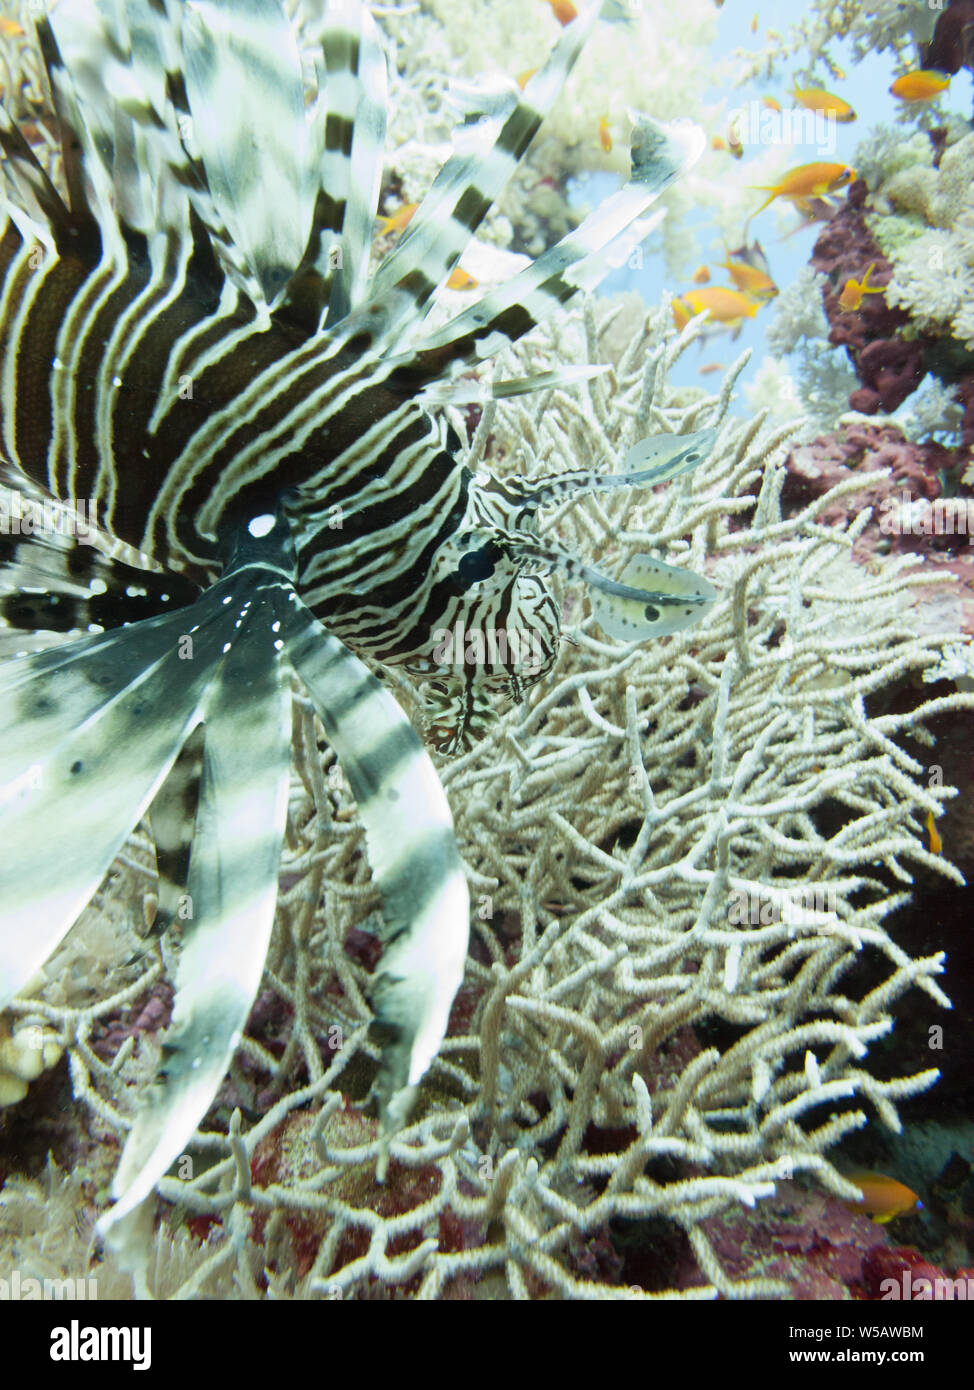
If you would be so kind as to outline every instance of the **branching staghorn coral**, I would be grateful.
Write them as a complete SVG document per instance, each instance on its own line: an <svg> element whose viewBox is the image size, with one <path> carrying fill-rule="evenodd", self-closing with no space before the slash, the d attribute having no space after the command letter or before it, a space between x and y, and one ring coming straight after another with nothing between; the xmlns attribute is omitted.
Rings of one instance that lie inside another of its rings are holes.
<svg viewBox="0 0 974 1390"><path fill-rule="evenodd" d="M576 391L485 409L469 448L471 468L487 453L494 471L545 473L569 460L609 467L642 435L722 425L712 457L695 474L659 491L563 502L547 525L618 573L629 553L648 551L708 575L721 595L705 621L688 632L643 648L606 639L572 589L564 595L568 627L557 672L499 718L485 742L441 768L476 904L472 953L445 1044L422 1089L414 1123L394 1142L387 1183L376 1184L377 1125L361 1108L378 1057L365 996L376 953L376 911L353 800L302 695L279 914L262 995L287 1015L273 1038L255 1015L206 1130L160 1189L181 1248L180 1283L161 1275L147 1235L133 1246L145 1287L165 1296L496 1297L786 1296L782 1281L729 1278L706 1235L708 1217L771 1197L780 1178L800 1175L843 1197L856 1194L829 1162L828 1149L872 1115L897 1131L899 1102L931 1085L936 1070L881 1082L869 1072L869 1047L890 1032L896 1000L913 988L946 1005L937 981L943 954L911 960L884 925L910 892L910 865L922 864L958 881L957 870L924 848L923 818L940 813L949 788L927 786L917 748L930 744L924 720L947 708L971 708L970 694L928 699L908 713L873 713L871 697L938 666L944 643L913 631L910 588L925 579L901 559L862 569L850 557L865 515L835 528L817 520L841 495L855 512L854 478L786 520L778 508L788 430L727 415L739 362L717 396L667 387L667 370L701 327L697 321L674 343L665 311L650 317L631 299L609 308L593 305L523 348L498 374L519 375L564 360L610 362L610 371ZM173 965L173 947L131 966L114 1000L72 1007L39 994L16 1007L57 1027L68 1049L74 1092L99 1134L124 1131L164 1037L144 1030L107 1059L92 1041L99 1021L145 995ZM605 1255L618 1224L652 1217L683 1230L701 1270L699 1286L676 1289L664 1268L653 1291L632 1290ZM136 839L119 870L132 923L152 885L151 862ZM186 1223L215 1224L194 1258L186 1246ZM853 988L849 973L866 960L874 983Z"/></svg>
<svg viewBox="0 0 974 1390"><path fill-rule="evenodd" d="M740 81L762 74L769 77L775 66L804 52L809 54L808 72L814 72L816 64L822 64L833 78L839 76L840 71L829 47L841 38L849 40L854 59L858 62L873 52L891 51L904 68L917 65L917 46L932 37L938 14L937 8L916 4L909 0L880 0L866 7L851 0L813 0L798 23L791 26L786 36L769 30L767 45L759 51L738 50L735 56L742 62Z"/></svg>

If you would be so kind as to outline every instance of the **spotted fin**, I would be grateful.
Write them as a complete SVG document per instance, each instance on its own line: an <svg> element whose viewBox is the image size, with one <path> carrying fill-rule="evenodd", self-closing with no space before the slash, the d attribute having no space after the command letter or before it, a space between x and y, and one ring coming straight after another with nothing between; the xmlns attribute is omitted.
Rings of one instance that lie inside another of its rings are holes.
<svg viewBox="0 0 974 1390"><path fill-rule="evenodd" d="M620 640L635 642L665 636L693 626L717 598L717 592L707 580L687 570L671 566L646 554L637 554L627 563L618 581L608 580L590 570L586 575L593 614L606 635Z"/></svg>
<svg viewBox="0 0 974 1390"><path fill-rule="evenodd" d="M653 486L695 469L711 452L717 436L717 429L709 428L685 435L663 434L642 439L628 451L613 474L590 469L575 469L540 477L507 476L504 486L510 494L516 494L522 506L531 509L549 505L567 497L595 491L608 491L628 486ZM593 375L599 368L585 367L579 369L580 375ZM541 378L527 378L528 383Z"/></svg>
<svg viewBox="0 0 974 1390"><path fill-rule="evenodd" d="M4 664L0 686L0 723L18 734L0 748L0 839L7 868L0 877L0 1008L22 989L56 947L94 892L132 827L141 819L189 733L199 720L212 669L207 660L180 660L179 649L188 619L178 611L103 635L72 641L61 647L16 658ZM200 602L206 635L220 646L233 629L216 589ZM125 777L119 777L116 756L120 746L125 748ZM51 862L58 863L57 875L48 873Z"/></svg>
<svg viewBox="0 0 974 1390"><path fill-rule="evenodd" d="M624 482L636 486L649 486L656 485L693 470L711 453L717 437L717 430L712 427L684 435L662 434L646 438L636 443L620 461L616 475L607 477L607 482L618 486Z"/></svg>
<svg viewBox="0 0 974 1390"><path fill-rule="evenodd" d="M153 936L161 935L176 919L181 907L186 901L189 866L198 810L203 761L203 726L199 725L191 734L167 777L152 801L147 818L155 846L158 884L154 919L145 921Z"/></svg>
<svg viewBox="0 0 974 1390"><path fill-rule="evenodd" d="M290 764L290 693L273 624L282 619L290 587L264 577L243 600L224 610L234 616L234 627L207 696L200 801L187 884L189 914L182 919L183 936L176 977L173 1023L164 1043L164 1060L154 1084L148 1088L125 1145L112 1186L117 1202L97 1225L103 1237L145 1198L181 1152L211 1104L236 1049L261 980L275 913L280 855L286 817Z"/></svg>
<svg viewBox="0 0 974 1390"><path fill-rule="evenodd" d="M62 641L65 634L82 635L100 629L108 630L181 608L198 598L198 587L182 575L141 569L79 540L76 536L48 533L41 535L0 534L0 656L6 658Z"/></svg>

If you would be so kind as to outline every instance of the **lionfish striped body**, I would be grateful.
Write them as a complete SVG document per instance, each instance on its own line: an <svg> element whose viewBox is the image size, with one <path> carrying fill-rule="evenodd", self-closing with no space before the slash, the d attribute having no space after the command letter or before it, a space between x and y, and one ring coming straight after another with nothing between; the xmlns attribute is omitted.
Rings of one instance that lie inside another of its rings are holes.
<svg viewBox="0 0 974 1390"><path fill-rule="evenodd" d="M385 126L385 62L375 23L357 3L306 4L309 34L317 35L317 95L307 109L299 50L279 0L65 1L37 27L62 140L64 198L46 177L19 130L3 117L7 223L0 245L0 436L9 481L29 494L89 505L114 549L65 538L2 539L16 590L1 601L8 625L33 633L88 632L0 667L0 706L19 737L0 759L0 822L20 886L1 903L0 1007L23 987L85 905L130 829L148 810L163 861L177 865L187 768L202 767L189 862L180 868L195 913L184 934L167 1062L125 1148L106 1228L149 1193L211 1102L256 992L273 916L288 775L288 679L293 669L306 685L355 792L387 918L387 944L373 1000L386 1038L377 1089L385 1135L398 1125L441 1040L467 948L467 896L445 800L428 758L394 701L362 663L398 663L426 681L433 744L450 752L478 735L494 688L518 695L554 661L559 617L544 576L555 566L587 583L623 634L644 637L694 622L713 593L691 575L656 592L609 580L536 535L536 509L569 492L659 480L696 466L713 433L638 444L614 477L583 469L540 481L476 479L454 457L459 442L430 409L459 390L458 375L519 336L606 270L605 248L701 150L699 133L637 119L631 181L557 246L437 333L423 333L424 312L533 136L597 17L597 4L574 21L522 93L511 80L473 89L452 153L395 251L368 277L370 234L381 176ZM531 633L533 652L443 664L436 643L453 628ZM495 386L503 395L551 383L541 377ZM60 864L56 884L42 870L51 857Z"/></svg>

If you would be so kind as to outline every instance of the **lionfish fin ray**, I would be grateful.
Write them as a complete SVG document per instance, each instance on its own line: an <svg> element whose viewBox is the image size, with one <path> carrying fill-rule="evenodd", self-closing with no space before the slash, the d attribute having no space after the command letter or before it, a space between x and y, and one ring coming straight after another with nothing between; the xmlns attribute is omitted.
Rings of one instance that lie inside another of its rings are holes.
<svg viewBox="0 0 974 1390"><path fill-rule="evenodd" d="M611 244L636 222L670 182L696 162L706 144L702 130L690 122L661 123L648 116L637 117L632 143L632 168L630 180L556 244L510 280L489 293L435 333L417 342L412 365L419 375L439 376L492 355L546 319L579 289L591 289L613 265ZM638 231L641 237L651 230L652 219L646 219Z"/></svg>
<svg viewBox="0 0 974 1390"><path fill-rule="evenodd" d="M0 833L7 862L18 867L0 882L0 914L5 925L0 945L0 1008L21 990L43 964L91 897L128 834L141 818L200 714L211 667L209 662L179 660L178 645L187 623L183 613L173 613L101 636L85 638L5 662L0 690L0 714L5 728L17 728L17 739L0 750ZM120 744L127 750L123 777L119 775L115 756Z"/></svg>
<svg viewBox="0 0 974 1390"><path fill-rule="evenodd" d="M600 12L598 3L590 5L566 26L546 61L522 92L512 78L467 85L463 97L464 122L453 136L453 150L419 206L399 244L378 266L370 292L370 307L380 306L384 313L384 327L390 335L410 321L420 320L436 288L445 282L495 199L502 191L563 86Z"/></svg>
<svg viewBox="0 0 974 1390"><path fill-rule="evenodd" d="M192 844L196 826L203 758L204 726L200 723L191 733L149 807L147 819L155 846L158 884L156 912L150 927L152 936L160 936L173 922L187 899L187 886Z"/></svg>
<svg viewBox="0 0 974 1390"><path fill-rule="evenodd" d="M365 831L369 861L384 904L386 943L373 996L379 1028L388 1034L376 1087L379 1096L381 1131L387 1137L405 1120L413 1089L434 1059L447 1027L450 1008L463 976L469 931L469 896L455 840L448 803L428 754L392 695L338 639L329 634L303 605L294 604L288 614L287 653L309 693L351 787Z"/></svg>
<svg viewBox="0 0 974 1390"><path fill-rule="evenodd" d="M282 585L274 582L249 591L250 605L207 696L199 809L187 883L188 914L182 919L183 941L176 977L173 1022L164 1044L165 1060L128 1136L113 1184L116 1203L98 1223L98 1233L104 1236L145 1198L188 1143L216 1095L241 1036L261 979L275 913L280 856L287 811L290 764L290 694L272 625L283 618Z"/></svg>
<svg viewBox="0 0 974 1390"><path fill-rule="evenodd" d="M260 286L265 304L272 306L285 288L304 250L310 221L310 181L308 175L308 137L300 56L294 31L279 0L197 0L183 7L180 34L189 119L182 139L206 172L208 190L238 252Z"/></svg>
<svg viewBox="0 0 974 1390"><path fill-rule="evenodd" d="M347 0L322 8L321 0L315 0L306 17L308 30L318 36L315 62L318 90L310 119L309 139L315 182L310 234L287 294L287 313L302 318L312 330L323 318L332 327L362 302L367 281L373 225L380 188L386 132L387 76L386 56L378 28L367 9Z"/></svg>
<svg viewBox="0 0 974 1390"><path fill-rule="evenodd" d="M119 0L102 10L87 0L62 0L49 20L65 62L56 75L65 102L85 110L82 141L85 176L97 194L92 209L104 240L118 243L120 224L150 238L162 225L185 236L191 208L208 236L223 275L255 306L264 303L263 289L245 251L237 245L219 198L210 188L206 166L192 145L193 115L187 99L186 57L181 46L182 18L192 8L169 0ZM118 246L116 257L124 261L124 248Z"/></svg>
<svg viewBox="0 0 974 1390"><path fill-rule="evenodd" d="M569 388L581 381L590 379L609 370L606 364L579 364L523 377L483 381L467 378L460 378L430 383L418 394L417 399L428 405L485 403L490 400L506 399L543 390Z"/></svg>
<svg viewBox="0 0 974 1390"><path fill-rule="evenodd" d="M26 139L0 105L0 146L4 159L3 175L7 188L16 193L16 202L7 192L3 194L0 210L7 215L27 241L35 235L52 247L68 245L73 229L71 213L38 161Z"/></svg>

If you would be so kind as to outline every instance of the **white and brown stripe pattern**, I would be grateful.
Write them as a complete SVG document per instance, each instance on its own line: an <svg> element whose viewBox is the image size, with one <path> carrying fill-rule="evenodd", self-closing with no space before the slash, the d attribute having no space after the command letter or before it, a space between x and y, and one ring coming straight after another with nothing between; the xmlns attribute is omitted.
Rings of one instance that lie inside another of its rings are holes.
<svg viewBox="0 0 974 1390"><path fill-rule="evenodd" d="M105 1229L147 1195L204 1115L227 1067L257 989L273 917L288 777L290 672L304 681L355 792L386 917L386 948L373 995L384 1044L376 1086L384 1136L398 1124L440 1045L466 956L469 902L446 801L428 757L399 708L361 658L429 674L437 632L459 625L533 632L543 656L533 665L502 657L432 682L436 742L449 749L480 732L490 689L517 695L556 652L559 618L543 574L565 558L543 546L531 527L539 493L481 490L455 456L460 442L425 407L462 366L517 338L605 269L604 250L697 152L697 138L640 120L631 183L521 276L435 336L424 336L424 313L551 106L599 12L594 3L570 24L522 94L511 83L471 90L453 151L398 247L369 283L367 269L385 139L386 67L375 22L356 0L306 0L319 89L307 110L298 47L280 0L64 0L37 26L63 142L63 200L14 126L0 116L6 190L0 252L0 445L14 479L67 505L91 501L109 543L146 563L145 585L132 584L132 564L66 540L0 538L0 615L33 646L78 627L77 638L0 665L0 718L11 735L0 750L0 1007L26 985L84 907L132 826L149 810L156 820L167 904L184 882L195 911L184 935L166 1062L127 1143ZM605 593L628 603L654 595L602 580ZM578 379L550 374L508 386L519 391ZM563 479L565 489L594 484L592 472Z"/></svg>

